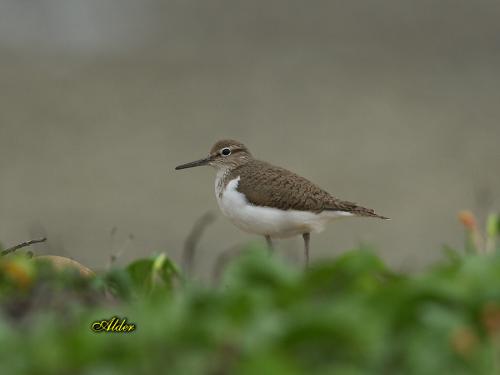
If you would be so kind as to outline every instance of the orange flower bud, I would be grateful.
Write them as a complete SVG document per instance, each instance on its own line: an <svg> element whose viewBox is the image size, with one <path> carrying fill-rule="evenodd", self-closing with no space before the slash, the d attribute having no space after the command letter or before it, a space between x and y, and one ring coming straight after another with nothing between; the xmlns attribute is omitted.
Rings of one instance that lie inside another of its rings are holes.
<svg viewBox="0 0 500 375"><path fill-rule="evenodd" d="M1 268L4 273L9 279L15 283L15 285L21 289L26 289L30 286L32 282L32 278L27 269L20 264L13 261L9 261L4 263Z"/></svg>
<svg viewBox="0 0 500 375"><path fill-rule="evenodd" d="M466 229L471 230L471 231L476 229L477 225L476 219L474 215L471 211L465 210L459 213L458 217L460 221L464 226Z"/></svg>
<svg viewBox="0 0 500 375"><path fill-rule="evenodd" d="M451 345L455 352L463 357L467 357L471 355L474 350L477 346L479 340L475 332L471 328L467 327L461 327L454 331L451 337Z"/></svg>
<svg viewBox="0 0 500 375"><path fill-rule="evenodd" d="M498 334L500 330L500 305L497 303L492 302L485 304L482 310L482 320L483 324L490 335Z"/></svg>

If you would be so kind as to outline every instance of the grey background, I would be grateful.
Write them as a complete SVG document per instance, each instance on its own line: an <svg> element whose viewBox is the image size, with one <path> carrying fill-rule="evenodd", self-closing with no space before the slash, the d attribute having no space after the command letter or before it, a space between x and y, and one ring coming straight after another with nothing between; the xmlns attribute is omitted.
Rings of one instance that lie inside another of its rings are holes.
<svg viewBox="0 0 500 375"><path fill-rule="evenodd" d="M174 172L175 165L205 156L216 139L231 137L243 141L255 155L306 176L338 197L359 202L393 218L390 222L362 219L341 220L311 240L314 258L332 257L362 242L372 244L380 255L398 269L417 269L442 256L441 245L462 246L462 231L455 216L460 209L473 208L483 217L489 209L498 209L500 138L500 3L496 1L251 1L0 0L0 238L6 246L47 233L50 243L37 247L36 252L66 254L94 268L105 268L110 254L123 250L119 263L164 250L179 261L184 240L195 220L207 210L217 211L213 190L214 171L208 168ZM236 244L259 239L241 232L221 217L208 230L200 244L199 273L207 272L220 252ZM280 242L280 252L299 262L301 241L294 239Z"/></svg>

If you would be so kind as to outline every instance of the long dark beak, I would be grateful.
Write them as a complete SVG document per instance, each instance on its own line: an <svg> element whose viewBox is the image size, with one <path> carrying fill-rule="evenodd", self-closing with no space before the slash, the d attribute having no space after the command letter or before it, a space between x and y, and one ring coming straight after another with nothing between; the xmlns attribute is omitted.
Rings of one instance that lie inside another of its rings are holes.
<svg viewBox="0 0 500 375"><path fill-rule="evenodd" d="M190 168L194 167L207 165L211 160L210 156L202 159L188 163L180 165L176 167L175 166L175 170Z"/></svg>

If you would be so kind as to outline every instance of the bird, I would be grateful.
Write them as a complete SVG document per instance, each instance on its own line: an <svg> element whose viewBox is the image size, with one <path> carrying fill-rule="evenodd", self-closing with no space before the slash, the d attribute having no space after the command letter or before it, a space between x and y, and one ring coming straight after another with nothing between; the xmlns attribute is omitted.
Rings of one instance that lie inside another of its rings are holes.
<svg viewBox="0 0 500 375"><path fill-rule="evenodd" d="M323 230L326 224L336 219L346 217L369 217L387 220L390 218L378 214L372 209L361 206L353 202L338 199L307 179L286 169L255 158L243 143L230 139L216 141L207 157L174 167L178 170L207 165L216 169L215 186L216 200L221 211L234 225L246 232L263 236L270 251L274 249L273 240L302 235L304 245L305 268L309 267L310 235Z"/></svg>

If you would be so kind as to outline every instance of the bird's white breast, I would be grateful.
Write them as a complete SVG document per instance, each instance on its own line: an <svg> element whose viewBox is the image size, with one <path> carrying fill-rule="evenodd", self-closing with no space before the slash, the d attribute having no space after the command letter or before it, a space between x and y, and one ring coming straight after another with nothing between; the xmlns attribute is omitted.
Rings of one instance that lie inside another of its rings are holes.
<svg viewBox="0 0 500 375"><path fill-rule="evenodd" d="M240 181L240 177L233 179L224 187L224 178L227 171L221 170L217 175L215 183L215 187L217 200L219 206L224 215L230 219L236 226L245 231L252 233L263 235L268 235L274 238L283 238L310 232L318 232L322 230L327 222L335 218L349 216L353 216L350 213L338 211L324 211L320 213L315 213L306 211L290 210L283 210L275 208L258 206L249 203L244 194L237 191L237 187Z"/></svg>

